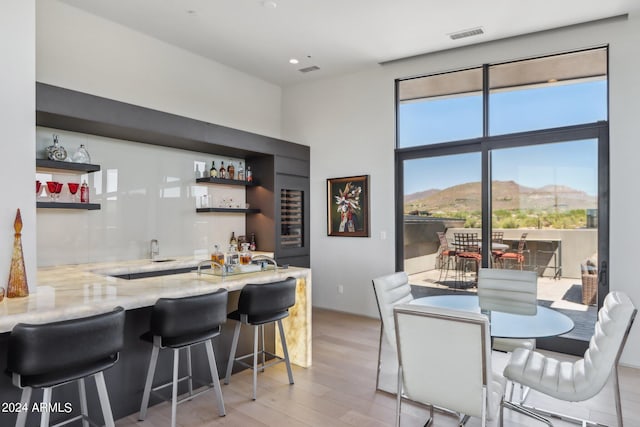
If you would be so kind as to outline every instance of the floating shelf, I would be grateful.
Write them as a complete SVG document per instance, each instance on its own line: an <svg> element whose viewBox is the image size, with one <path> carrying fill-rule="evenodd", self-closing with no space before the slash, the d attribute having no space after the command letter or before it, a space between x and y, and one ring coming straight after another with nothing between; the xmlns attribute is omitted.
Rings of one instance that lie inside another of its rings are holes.
<svg viewBox="0 0 640 427"><path fill-rule="evenodd" d="M206 177L202 178L197 178L196 183L209 184L227 185L244 186L257 186L256 182L250 182L241 180L229 179L219 178Z"/></svg>
<svg viewBox="0 0 640 427"><path fill-rule="evenodd" d="M96 203L78 203L56 202L42 202L38 201L36 204L37 209L38 208L66 209L76 209L93 210L97 210L101 209L101 205Z"/></svg>
<svg viewBox="0 0 640 427"><path fill-rule="evenodd" d="M46 159L36 159L36 168L39 170L49 170L58 171L62 170L74 173L87 173L99 171L101 169L100 165L94 164L82 163L78 163L62 161L57 161Z"/></svg>
<svg viewBox="0 0 640 427"><path fill-rule="evenodd" d="M225 213L260 213L260 209L229 208L197 208L195 212L202 213L212 212Z"/></svg>

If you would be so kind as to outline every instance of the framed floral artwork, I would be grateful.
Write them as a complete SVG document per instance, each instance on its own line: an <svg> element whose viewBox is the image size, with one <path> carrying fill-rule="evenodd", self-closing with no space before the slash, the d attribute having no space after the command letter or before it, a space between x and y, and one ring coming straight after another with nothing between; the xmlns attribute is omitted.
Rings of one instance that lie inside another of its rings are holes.
<svg viewBox="0 0 640 427"><path fill-rule="evenodd" d="M327 179L327 235L332 236L361 237L369 237L369 175Z"/></svg>

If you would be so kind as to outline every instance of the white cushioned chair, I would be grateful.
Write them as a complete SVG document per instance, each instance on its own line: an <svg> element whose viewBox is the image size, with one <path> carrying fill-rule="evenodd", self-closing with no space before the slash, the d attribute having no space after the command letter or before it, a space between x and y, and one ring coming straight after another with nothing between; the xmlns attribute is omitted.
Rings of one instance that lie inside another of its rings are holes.
<svg viewBox="0 0 640 427"><path fill-rule="evenodd" d="M461 416L460 425L464 424L469 416L480 418L483 427L499 411L499 425L502 426L502 401L506 382L503 377L492 372L489 322L487 316L483 314L442 308L407 304L401 304L394 307L395 324L399 366L398 371L398 387L410 400L449 409L456 412ZM401 402L400 393L397 393L396 426L400 426ZM433 422L433 406L428 420L426 426Z"/></svg>
<svg viewBox="0 0 640 427"><path fill-rule="evenodd" d="M480 268L478 275L478 295L480 309L487 311L497 311L516 314L529 315L535 315L537 311L537 276L535 272L529 271ZM519 347L535 348L535 339L517 339L493 338L493 349L501 351L510 352Z"/></svg>
<svg viewBox="0 0 640 427"><path fill-rule="evenodd" d="M584 401L599 393L613 372L614 394L618 427L623 426L618 379L617 365L625 343L637 312L632 302L626 294L616 291L608 294L599 312L594 334L583 358L574 362L562 362L529 349L521 348L514 350L503 374L507 379L528 386L532 389L561 400L572 402ZM508 403L510 408L552 425L548 420L540 419L539 413L554 416L585 425L598 425L596 423L556 414L529 407Z"/></svg>
<svg viewBox="0 0 640 427"><path fill-rule="evenodd" d="M497 311L525 315L535 315L537 311L537 274L531 271L481 268L478 273L478 295L480 309L486 311ZM509 353L520 346L529 349L536 349L536 339L516 339L495 337L492 342L492 349ZM521 385L519 401L522 403L526 400L529 390ZM513 398L514 384L511 388L511 398Z"/></svg>
<svg viewBox="0 0 640 427"><path fill-rule="evenodd" d="M396 387L397 357L394 320L393 315L393 306L397 304L407 303L413 300L407 274L404 272L398 272L391 274L379 277L372 280L375 294L382 324L380 334L376 388L385 391L392 393L396 393Z"/></svg>

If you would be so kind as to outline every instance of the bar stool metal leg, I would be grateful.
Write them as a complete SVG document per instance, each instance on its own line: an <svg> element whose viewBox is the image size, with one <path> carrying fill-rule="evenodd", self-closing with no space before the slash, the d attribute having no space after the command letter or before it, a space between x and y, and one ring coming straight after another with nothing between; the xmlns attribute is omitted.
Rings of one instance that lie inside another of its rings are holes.
<svg viewBox="0 0 640 427"><path fill-rule="evenodd" d="M43 389L43 397L42 402L46 409L50 406L51 401L52 389L49 387ZM40 427L49 427L49 420L50 414L48 410L43 410L45 411L41 411L41 418Z"/></svg>
<svg viewBox="0 0 640 427"><path fill-rule="evenodd" d="M225 377L224 384L229 384L235 358L240 331L241 326L241 322L236 322L231 348L230 355L228 360L226 373Z"/></svg>
<svg viewBox="0 0 640 427"><path fill-rule="evenodd" d="M105 427L115 427L115 425L111 409L108 395L104 379L103 372L101 371L94 375L95 380L100 402L101 407L105 424Z"/></svg>
<svg viewBox="0 0 640 427"><path fill-rule="evenodd" d="M215 357L211 340L207 340L205 343L212 379L212 384L213 384L217 402L219 415L224 417L225 415L224 403L220 384L219 380L219 376Z"/></svg>
<svg viewBox="0 0 640 427"><path fill-rule="evenodd" d="M191 350L191 346L186 347L187 364L188 386L189 396L193 396L193 388L192 373Z"/></svg>
<svg viewBox="0 0 640 427"><path fill-rule="evenodd" d="M277 322L283 349L284 357L287 370L290 384L294 384L294 382L291 368L286 340L281 318Z"/></svg>
<svg viewBox="0 0 640 427"><path fill-rule="evenodd" d="M78 386L80 405L81 413L83 417L83 422L82 420L83 427L89 427L89 423L86 417L88 417L88 409L86 393L86 388L84 378L78 379Z"/></svg>
<svg viewBox="0 0 640 427"><path fill-rule="evenodd" d="M32 387L26 387L22 389L21 400L21 409L18 414L16 421L16 427L25 427L28 413L30 412L28 410L32 392ZM27 410L22 410L22 408L27 408Z"/></svg>
<svg viewBox="0 0 640 427"><path fill-rule="evenodd" d="M178 386L178 381L179 377L178 373L179 363L179 349L173 349L173 376L172 391L171 414L171 427L175 427L176 423L177 408Z"/></svg>
<svg viewBox="0 0 640 427"><path fill-rule="evenodd" d="M256 400L257 396L256 397L257 381L257 371L258 349L258 338L259 326L254 326L254 335L253 358L253 400Z"/></svg>
<svg viewBox="0 0 640 427"><path fill-rule="evenodd" d="M143 422L146 417L146 413L148 408L149 399L158 358L159 351L159 347L153 344L152 352L149 365L148 370L140 411L138 419Z"/></svg>
<svg viewBox="0 0 640 427"><path fill-rule="evenodd" d="M266 358L265 350L266 351L265 345L264 328L264 324L261 325L261 330L262 358L262 365L261 372L264 372L265 368Z"/></svg>

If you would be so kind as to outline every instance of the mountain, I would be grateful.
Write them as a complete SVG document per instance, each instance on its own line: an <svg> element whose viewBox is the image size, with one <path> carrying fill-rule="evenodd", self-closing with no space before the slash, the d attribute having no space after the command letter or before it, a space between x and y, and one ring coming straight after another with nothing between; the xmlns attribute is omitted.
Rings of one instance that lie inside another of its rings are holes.
<svg viewBox="0 0 640 427"><path fill-rule="evenodd" d="M422 191L410 194L405 196L405 200L404 198L405 203L409 203L416 200L419 200L427 198L441 191L442 190L436 189L431 189L423 191Z"/></svg>
<svg viewBox="0 0 640 427"><path fill-rule="evenodd" d="M557 185L548 185L538 188L522 186L513 181L494 181L492 185L493 210L509 210L526 209L546 211L597 208L597 200L595 196L591 196L582 191L565 186ZM432 213L438 212L473 211L481 211L481 187L480 182L470 182L439 190L427 190L406 195L404 200L405 206L405 212L414 211L426 211Z"/></svg>

